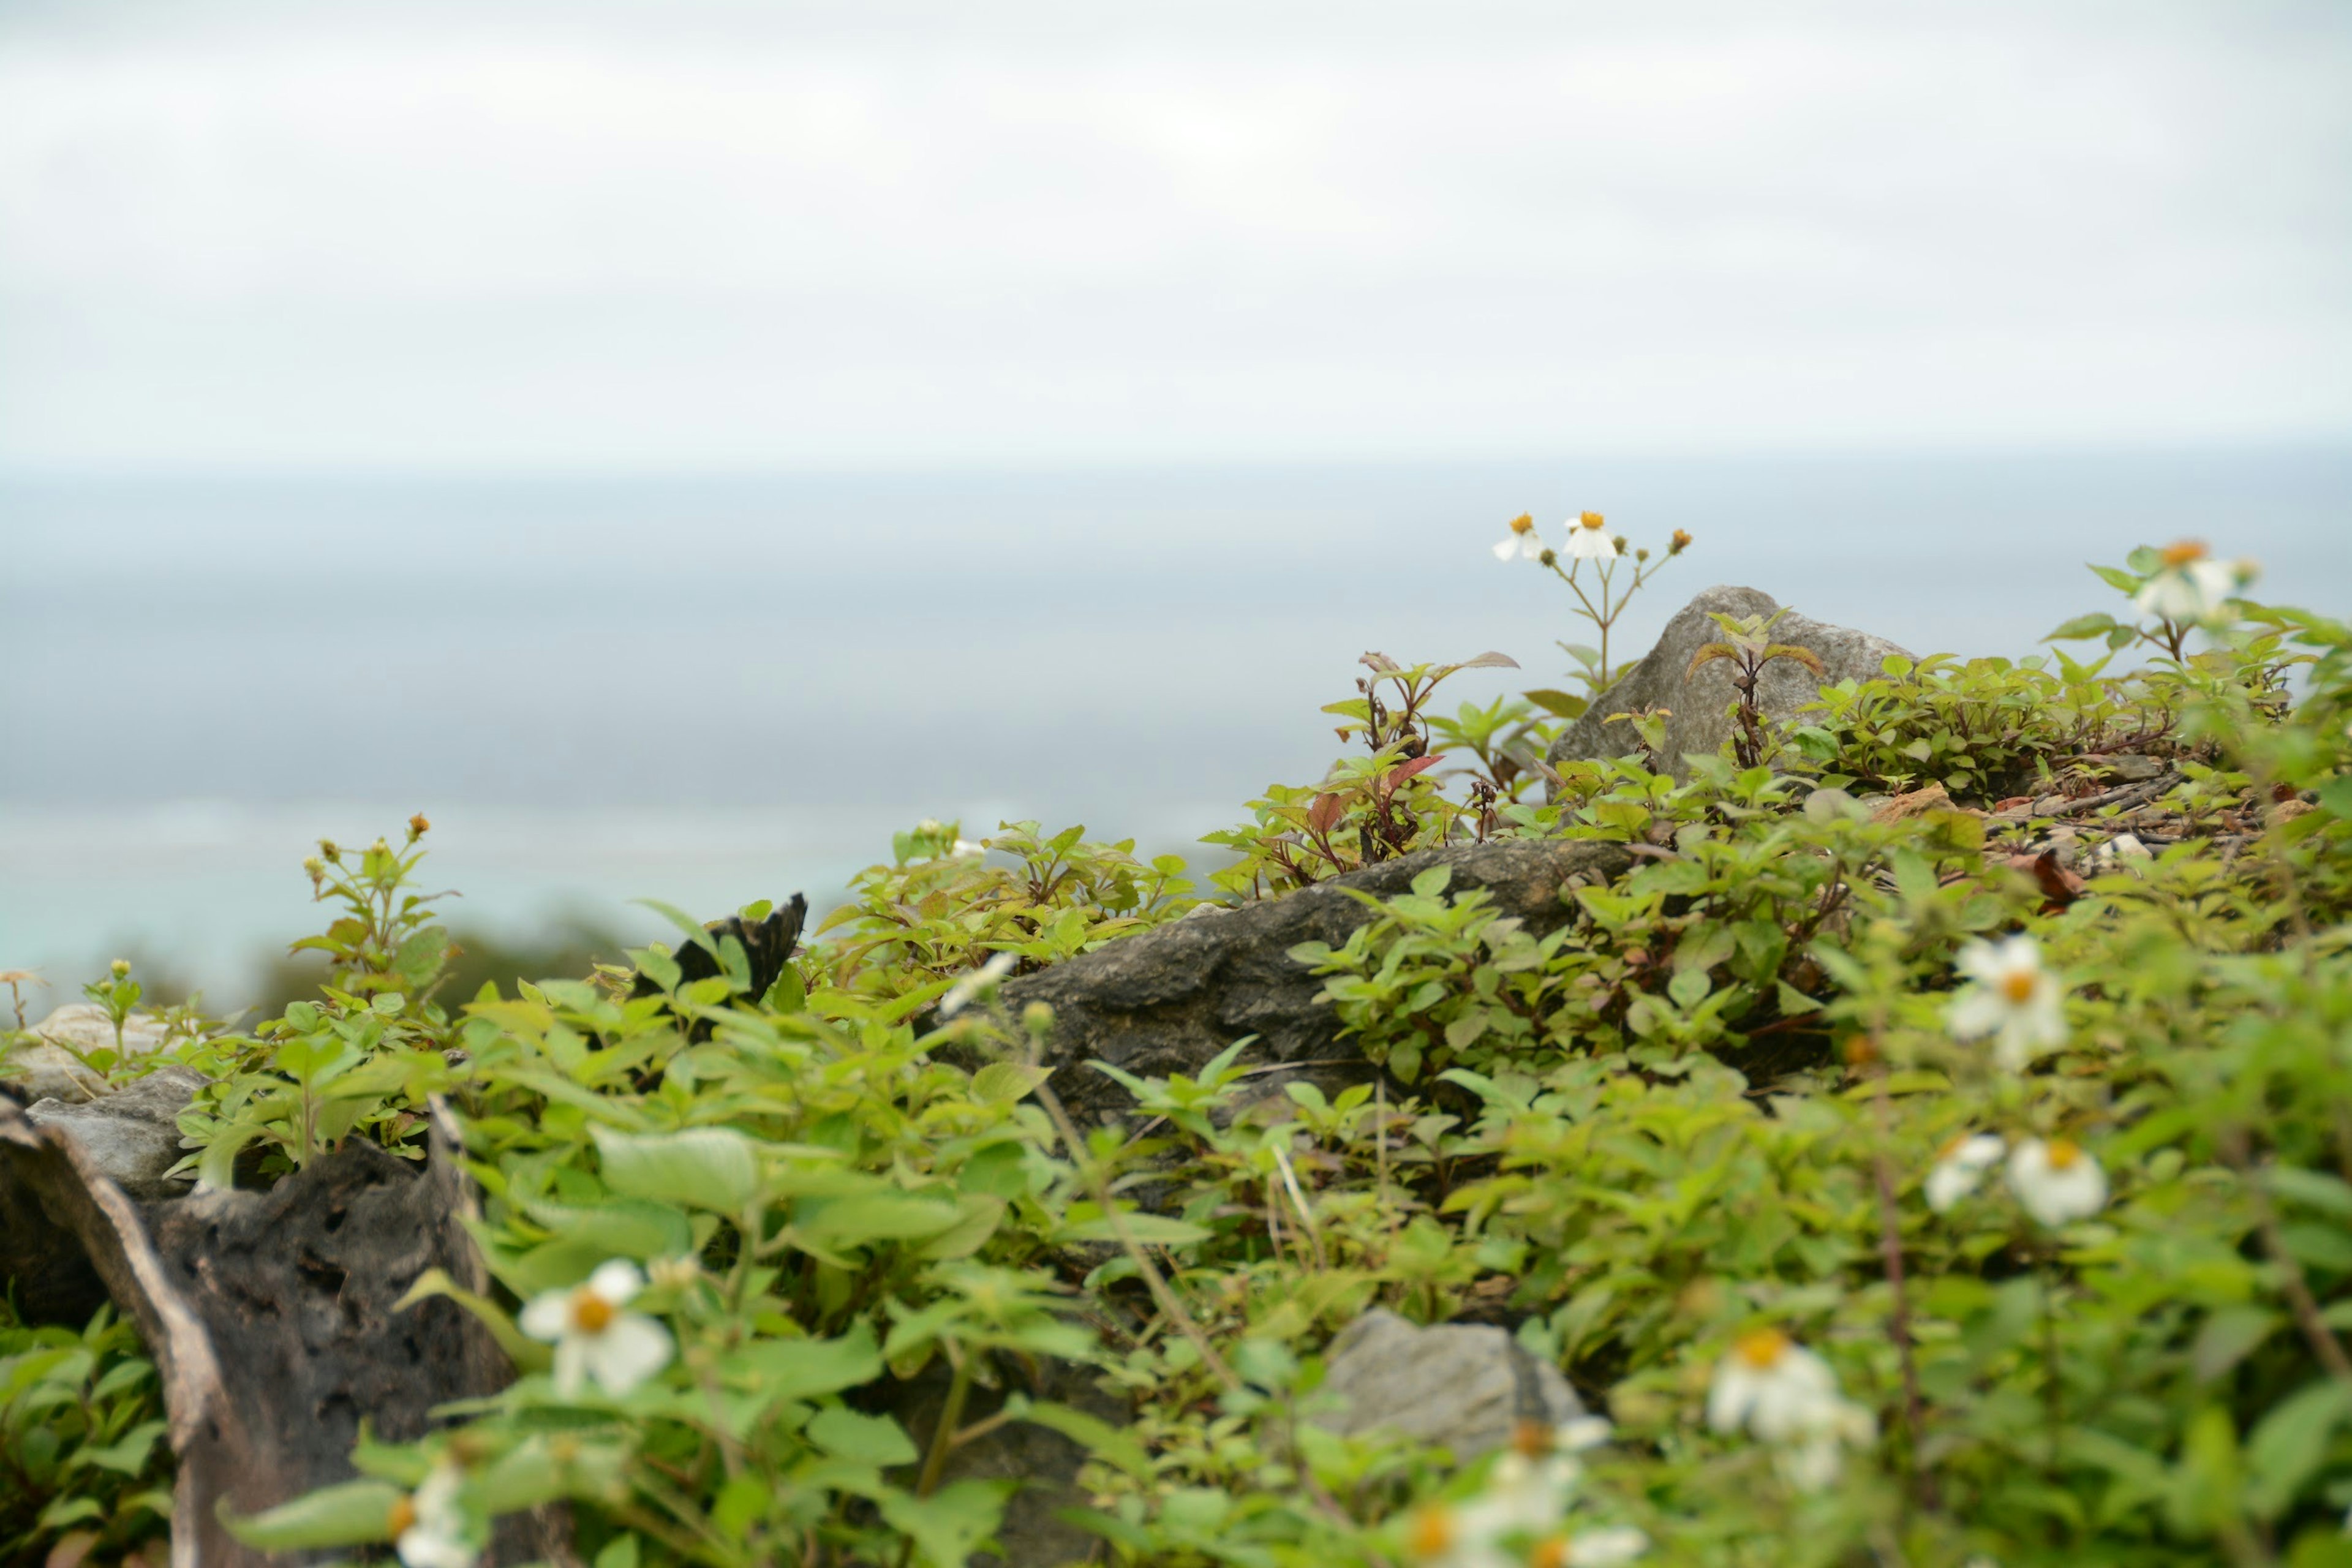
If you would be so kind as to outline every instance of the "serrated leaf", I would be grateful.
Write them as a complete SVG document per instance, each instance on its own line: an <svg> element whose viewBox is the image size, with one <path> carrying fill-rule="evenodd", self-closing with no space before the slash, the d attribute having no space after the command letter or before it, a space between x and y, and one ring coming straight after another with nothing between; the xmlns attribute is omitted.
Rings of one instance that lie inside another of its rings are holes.
<svg viewBox="0 0 2352 1568"><path fill-rule="evenodd" d="M973 1098L981 1102L992 1104L1011 1103L1024 1098L1052 1076L1052 1068L1042 1066L997 1061L983 1067L973 1075L971 1087Z"/></svg>
<svg viewBox="0 0 2352 1568"><path fill-rule="evenodd" d="M758 1163L751 1144L743 1135L724 1128L697 1128L671 1133L629 1134L601 1126L592 1126L605 1185L617 1194L709 1209L730 1215L742 1213L758 1189Z"/></svg>

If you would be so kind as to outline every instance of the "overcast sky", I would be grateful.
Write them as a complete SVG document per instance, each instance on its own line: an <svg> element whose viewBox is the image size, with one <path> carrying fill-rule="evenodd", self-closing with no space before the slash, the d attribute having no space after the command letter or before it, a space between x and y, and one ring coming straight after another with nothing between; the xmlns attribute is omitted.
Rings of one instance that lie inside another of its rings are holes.
<svg viewBox="0 0 2352 1568"><path fill-rule="evenodd" d="M0 467L754 468L2203 441L2341 440L2352 424L2352 5L2256 3L1800 5L135 5L0 3Z"/></svg>

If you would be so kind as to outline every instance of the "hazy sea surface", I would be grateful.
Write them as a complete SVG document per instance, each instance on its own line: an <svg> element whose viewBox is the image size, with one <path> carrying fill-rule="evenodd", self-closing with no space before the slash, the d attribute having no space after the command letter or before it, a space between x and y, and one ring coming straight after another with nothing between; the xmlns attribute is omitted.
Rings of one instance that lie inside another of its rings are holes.
<svg viewBox="0 0 2352 1568"><path fill-rule="evenodd" d="M1336 749L1320 705L1346 696L1364 649L1414 660L1505 650L1526 669L1461 677L1463 698L1561 680L1556 637L1584 640L1556 581L1487 553L1510 515L1530 509L1548 528L1588 506L1642 544L1687 528L1698 542L1637 601L1612 652L1637 658L1665 616L1703 586L1738 582L1923 651L2023 655L2065 616L2116 602L2081 566L2188 534L2264 563L2263 595L2352 615L2352 447L2093 454L1681 459L736 479L596 479L0 478L0 966L42 966L61 997L113 952L132 947L234 1001L257 954L316 926L299 862L320 834L362 843L423 808L436 822L429 881L463 890L458 917L511 931L567 910L649 935L663 928L625 900L650 894L709 912L803 888L821 903L918 816L961 817L968 832L1024 816L1181 849L1271 780L1308 781Z"/></svg>

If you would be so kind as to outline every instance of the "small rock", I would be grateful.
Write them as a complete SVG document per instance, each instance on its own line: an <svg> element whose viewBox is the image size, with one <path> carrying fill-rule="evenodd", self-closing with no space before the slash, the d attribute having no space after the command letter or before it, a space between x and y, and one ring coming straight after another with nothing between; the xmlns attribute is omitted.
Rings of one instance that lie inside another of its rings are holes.
<svg viewBox="0 0 2352 1568"><path fill-rule="evenodd" d="M2057 865L2071 869L2075 866L2079 858L2081 844L2079 832L2072 827L2061 826L2053 829L2047 835L2043 846L2046 850L2055 854Z"/></svg>
<svg viewBox="0 0 2352 1568"><path fill-rule="evenodd" d="M1883 825L1926 814L1931 811L1950 809L1952 804L1945 784L1934 783L1922 788L1893 796L1871 810L1871 819L1875 823Z"/></svg>
<svg viewBox="0 0 2352 1568"><path fill-rule="evenodd" d="M2102 872L2116 869L2126 861L2152 859L2152 852L2136 835L2126 833L2118 835L2097 847L2093 855L2093 864Z"/></svg>
<svg viewBox="0 0 2352 1568"><path fill-rule="evenodd" d="M101 1173L135 1200L151 1201L181 1195L186 1189L186 1178L165 1179L163 1173L184 1157L177 1116L208 1079L191 1068L172 1064L97 1100L69 1102L52 1097L27 1107L26 1119L39 1126L58 1128L71 1134Z"/></svg>
<svg viewBox="0 0 2352 1568"><path fill-rule="evenodd" d="M27 1102L47 1099L88 1101L106 1093L105 1081L76 1058L75 1051L86 1058L100 1050L113 1051L118 1044L112 1022L103 1008L90 1002L60 1005L31 1028L43 1043L15 1052L0 1068L0 1073ZM120 1046L126 1058L150 1055L164 1044L168 1034L163 1019L150 1014L134 1014L126 1019Z"/></svg>
<svg viewBox="0 0 2352 1568"><path fill-rule="evenodd" d="M1528 1355L1500 1327L1460 1324L1418 1327L1386 1309L1373 1309L1341 1331L1328 1347L1323 1394L1333 1398L1336 1409L1309 1417L1316 1425L1347 1436L1384 1427L1415 1441L1445 1447L1463 1464L1507 1443L1518 1420L1531 1417L1556 1426L1586 1413L1558 1368Z"/></svg>
<svg viewBox="0 0 2352 1568"><path fill-rule="evenodd" d="M1683 758L1691 753L1713 754L1734 731L1728 712L1735 698L1730 665L1719 659L1691 676L1687 668L1698 649L1724 637L1710 614L1769 616L1781 606L1770 596L1752 588L1717 585L1699 594L1668 622L1655 647L1615 681L1549 748L1547 762L1616 758L1640 750L1629 723L1606 721L1613 715L1658 709L1669 710L1660 759L1679 777L1686 772ZM1820 679L1792 659L1777 659L1763 668L1757 689L1759 708L1776 719L1786 721L1817 696L1822 685L1880 678L1884 658L1909 656L1905 648L1873 635L1817 621L1791 611L1771 628L1774 640L1806 647L1822 660L1826 673Z"/></svg>
<svg viewBox="0 0 2352 1568"><path fill-rule="evenodd" d="M2297 798L2276 804L2273 808L2273 814L2275 820L2282 824L2294 820L2316 809L2313 803Z"/></svg>
<svg viewBox="0 0 2352 1568"><path fill-rule="evenodd" d="M2072 758L2070 762L2090 773L2119 783L2141 783L2158 777L2167 771L2168 764L2158 759L2139 754L2125 752Z"/></svg>

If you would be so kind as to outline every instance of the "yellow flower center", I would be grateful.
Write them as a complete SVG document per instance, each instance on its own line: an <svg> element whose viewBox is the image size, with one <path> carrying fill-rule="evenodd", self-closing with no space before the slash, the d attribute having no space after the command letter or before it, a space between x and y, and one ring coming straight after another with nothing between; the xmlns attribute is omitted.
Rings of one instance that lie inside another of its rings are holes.
<svg viewBox="0 0 2352 1568"><path fill-rule="evenodd" d="M1760 1372L1767 1371L1777 1365L1789 1350L1790 1342L1779 1330L1767 1328L1752 1331L1740 1336L1735 1344L1735 1353L1751 1369Z"/></svg>
<svg viewBox="0 0 2352 1568"><path fill-rule="evenodd" d="M2023 1005L2033 998L2039 977L2032 969L2018 968L2009 972L2000 980L2000 990L2010 1003L2016 1005Z"/></svg>
<svg viewBox="0 0 2352 1568"><path fill-rule="evenodd" d="M1416 1556L1435 1557L1445 1553L1454 1542L1454 1523L1451 1511L1442 1506L1433 1506L1421 1510L1415 1517L1410 1535L1410 1548Z"/></svg>
<svg viewBox="0 0 2352 1568"><path fill-rule="evenodd" d="M2046 1145L2047 1163L2051 1171L2063 1173L2074 1167L2083 1156L2078 1146L2064 1139L2052 1139Z"/></svg>
<svg viewBox="0 0 2352 1568"><path fill-rule="evenodd" d="M1581 527L1592 531L1600 531L1605 524L1601 514L1591 511L1585 511L1580 514L1579 521Z"/></svg>
<svg viewBox="0 0 2352 1568"><path fill-rule="evenodd" d="M571 1316L574 1330L584 1334L599 1334L609 1327L616 1313L613 1305L595 1290L583 1286L573 1293L571 1303Z"/></svg>
<svg viewBox="0 0 2352 1568"><path fill-rule="evenodd" d="M1511 1446L1516 1452L1529 1459L1539 1458L1549 1454L1553 1447L1554 1436L1552 1429L1541 1421L1524 1419L1515 1423Z"/></svg>
<svg viewBox="0 0 2352 1568"><path fill-rule="evenodd" d="M415 1526L417 1515L414 1501L408 1497L404 1496L394 1501L387 1512L385 1527L388 1535L396 1538Z"/></svg>
<svg viewBox="0 0 2352 1568"><path fill-rule="evenodd" d="M1513 534L1524 534L1532 531L1535 526L1532 515L1524 513L1511 520L1508 526Z"/></svg>
<svg viewBox="0 0 2352 1568"><path fill-rule="evenodd" d="M1941 1147L1937 1157L1938 1163L1946 1163L1955 1158L1969 1141L1971 1134L1963 1132L1955 1136Z"/></svg>
<svg viewBox="0 0 2352 1568"><path fill-rule="evenodd" d="M2205 557L2208 552L2202 542L2184 540L2167 547L2161 553L2161 561L2166 568L2177 569Z"/></svg>
<svg viewBox="0 0 2352 1568"><path fill-rule="evenodd" d="M1570 1540L1564 1536L1556 1536L1544 1541L1532 1549L1528 1559L1528 1568L1565 1568L1570 1562Z"/></svg>

